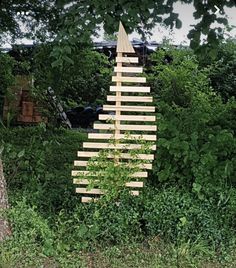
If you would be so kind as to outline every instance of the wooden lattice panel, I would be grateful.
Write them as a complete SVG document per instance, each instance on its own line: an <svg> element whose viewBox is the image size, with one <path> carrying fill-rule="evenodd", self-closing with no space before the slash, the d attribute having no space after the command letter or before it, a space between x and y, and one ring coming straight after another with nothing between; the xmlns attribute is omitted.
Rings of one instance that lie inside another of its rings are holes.
<svg viewBox="0 0 236 268"><path fill-rule="evenodd" d="M124 164L127 159L132 159L132 155L128 152L132 150L140 149L142 145L129 142L135 139L140 139L153 142L150 149L154 151L157 147L155 146L157 126L151 123L143 124L146 122L156 122L156 116L149 113L155 113L155 106L143 105L152 103L153 97L142 95L150 92L150 87L142 85L147 82L145 77L137 77L143 72L143 68L135 66L138 62L138 57L125 56L127 52L130 54L135 52L121 23L120 23L118 36L116 60L117 66L113 68L116 75L112 77L112 81L116 83L110 87L110 92L115 95L107 95L107 101L113 103L108 105L103 105L103 110L114 112L114 115L104 114L99 115L99 120L104 122L94 124L94 129L101 133L89 133L87 138L96 141L90 142L84 142L83 145L84 150L78 152L79 160L74 161L74 167L80 167L80 170L72 170L72 176L77 177L73 181L74 184L79 185L75 192L82 194L82 202L89 202L98 199L95 197L107 193L97 188L86 190L90 180L86 179L87 174L91 177L91 173L85 169L87 169L89 158L94 157L99 155L99 150L108 149L122 150L118 160ZM125 183L125 186L130 188L131 195L139 195L139 188L143 188L143 178L147 178L148 174L145 170L149 170L153 167L151 163L144 163L139 164L140 172L136 172L132 174L133 181ZM155 155L150 154L137 154L137 158L150 161L153 161ZM112 139L117 141L113 144L108 141ZM109 159L114 158L114 155L107 155ZM130 135L128 137L124 134L129 131ZM95 180L99 180L99 178L95 176ZM125 139L125 143L123 143L122 139Z"/></svg>

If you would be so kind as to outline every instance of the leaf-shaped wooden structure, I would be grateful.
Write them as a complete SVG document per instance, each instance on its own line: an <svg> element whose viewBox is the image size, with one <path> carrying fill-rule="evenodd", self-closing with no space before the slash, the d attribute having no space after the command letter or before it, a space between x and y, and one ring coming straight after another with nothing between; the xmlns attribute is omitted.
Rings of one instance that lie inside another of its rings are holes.
<svg viewBox="0 0 236 268"><path fill-rule="evenodd" d="M155 124L150 123L146 124L148 122L156 122L156 116L149 114L155 112L155 106L145 105L153 101L152 97L143 94L150 92L150 87L142 85L147 82L145 77L139 77L135 75L143 72L143 67L137 67L138 57L130 56L135 53L122 24L120 22L117 45L117 54L116 61L117 65L113 70L117 74L111 78L115 85L110 86L110 91L116 94L107 96L107 101L114 103L110 105L103 105L103 110L114 112L114 115L104 114L99 114L99 120L105 123L94 123L94 129L103 132L97 133L89 133L88 138L94 142L83 142L84 151L79 151L77 156L81 159L74 162L74 166L83 168L83 170L73 170L71 175L76 177L82 174L83 178L78 178L74 179L74 183L80 185L75 192L82 194L82 202L88 202L97 198L90 197L106 193L100 189L95 188L89 190L86 188L90 181L85 176L90 173L86 169L88 165L88 159L99 155L99 150L108 149L106 148L124 150L116 161L125 161L133 157L128 151L139 148L140 145L132 143L122 143L122 139L126 137L124 132L129 131L130 134L128 139L132 139L141 138L147 141L156 141L156 132L157 128ZM140 194L137 188L143 187L143 181L132 181L125 183L126 187L137 189L129 191L134 195ZM147 171L139 171L131 175L135 178L143 178L148 176ZM137 156L141 159L146 159L151 161L155 158L153 154L141 154ZM142 165L142 169L152 169L151 163ZM117 142L112 144L107 141L114 138ZM154 142L151 147L152 151L156 149Z"/></svg>

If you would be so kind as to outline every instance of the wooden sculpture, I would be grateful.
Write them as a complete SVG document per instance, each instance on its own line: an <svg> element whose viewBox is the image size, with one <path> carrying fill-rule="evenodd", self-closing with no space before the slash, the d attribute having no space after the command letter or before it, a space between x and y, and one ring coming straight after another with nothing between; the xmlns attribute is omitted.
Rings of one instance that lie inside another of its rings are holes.
<svg viewBox="0 0 236 268"><path fill-rule="evenodd" d="M152 97L140 95L141 94L150 92L150 87L139 85L146 82L146 77L138 77L130 74L143 73L143 67L136 67L133 65L138 63L138 57L132 57L129 55L135 53L122 24L120 22L117 45L117 54L116 60L117 66L113 69L117 75L112 77L112 81L116 84L110 87L110 91L115 93L115 95L107 95L107 101L116 103L112 105L103 105L103 111L113 111L115 115L103 114L99 115L99 120L110 121L103 123L95 123L93 129L105 131L109 133L89 133L87 138L95 140L103 140L103 142L83 142L83 149L94 149L91 151L79 151L78 156L80 160L74 162L74 166L86 168L89 165L87 159L98 155L100 149L115 149L124 150L124 154L121 150L120 159L114 159L118 163L132 157L129 153L130 150L137 149L140 145L131 143L127 144L121 143L125 136L125 131L130 131L130 139L141 137L145 141L156 141L156 135L149 134L157 131L156 125L149 124L145 124L145 122L155 122L157 117L149 115L136 115L137 112L146 113L155 112L155 106L125 105L123 103L150 103L153 101ZM85 178L89 171L83 170L74 170L71 175L77 177L82 174L83 178L78 178L74 179L74 184L80 185L75 192L82 194L82 202L89 202L97 199L93 197L105 193L101 190L97 188L88 190L87 187L89 180ZM134 181L126 182L125 186L132 188L138 188L143 187L143 181ZM154 160L154 154L141 154L137 156L141 159ZM147 171L142 172L137 172L131 177L142 178L147 177ZM141 169L152 169L152 164L145 164ZM136 190L129 191L132 195L138 195L140 191ZM117 143L111 144L107 141L110 139L115 139ZM152 150L157 149L154 143L151 147ZM148 132L148 134L140 134L140 132ZM135 87L132 83L136 83ZM143 122L142 124L135 122Z"/></svg>

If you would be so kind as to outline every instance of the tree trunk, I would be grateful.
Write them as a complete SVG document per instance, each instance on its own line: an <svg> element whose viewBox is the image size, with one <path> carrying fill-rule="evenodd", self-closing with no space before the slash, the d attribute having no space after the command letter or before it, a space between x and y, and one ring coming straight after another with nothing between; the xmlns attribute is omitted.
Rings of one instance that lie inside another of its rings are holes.
<svg viewBox="0 0 236 268"><path fill-rule="evenodd" d="M7 220L4 215L4 210L8 209L9 208L7 192L6 181L3 172L3 167L1 157L0 159L0 241L3 241L7 236L11 234L10 226ZM3 215L2 213L3 211Z"/></svg>

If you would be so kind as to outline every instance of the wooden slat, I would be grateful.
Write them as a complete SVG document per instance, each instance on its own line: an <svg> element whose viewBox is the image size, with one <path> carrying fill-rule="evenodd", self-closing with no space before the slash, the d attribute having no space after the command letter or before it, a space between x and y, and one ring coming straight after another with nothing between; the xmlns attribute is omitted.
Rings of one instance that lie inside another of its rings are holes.
<svg viewBox="0 0 236 268"><path fill-rule="evenodd" d="M82 197L81 200L82 203L86 203L95 202L99 199L98 198L86 197Z"/></svg>
<svg viewBox="0 0 236 268"><path fill-rule="evenodd" d="M144 183L142 182L130 181L132 182L128 182L124 185L127 187L142 188Z"/></svg>
<svg viewBox="0 0 236 268"><path fill-rule="evenodd" d="M137 57L116 57L116 62L118 63L122 63L120 62L125 63L137 63L139 62L139 58Z"/></svg>
<svg viewBox="0 0 236 268"><path fill-rule="evenodd" d="M157 131L157 126L155 125L125 125L123 124L119 126L120 131L121 130L128 130L145 131ZM116 128L114 124L103 124L95 123L94 125L94 129L103 130L114 130Z"/></svg>
<svg viewBox="0 0 236 268"><path fill-rule="evenodd" d="M138 86L110 86L110 91L113 92L127 92L144 93L144 92L149 93L150 91L150 87Z"/></svg>
<svg viewBox="0 0 236 268"><path fill-rule="evenodd" d="M152 164L146 163L142 163L137 165L140 169L146 169L151 170L152 168ZM84 166L88 166L88 162L90 161L85 161L75 160L74 162L74 166L82 167L81 166L83 165L80 165L81 162L86 163ZM92 162L95 163L96 165L96 162ZM125 163L124 161L123 163Z"/></svg>
<svg viewBox="0 0 236 268"><path fill-rule="evenodd" d="M146 77L131 77L121 76L123 77L112 76L112 81L115 82L124 82L139 83L146 83Z"/></svg>
<svg viewBox="0 0 236 268"><path fill-rule="evenodd" d="M107 105L103 105L103 110L106 111L117 111L117 110L121 111L138 112L155 112L155 107L153 106L123 106Z"/></svg>
<svg viewBox="0 0 236 268"><path fill-rule="evenodd" d="M83 148L103 149L123 149L132 150L141 149L142 147L142 145L138 144L131 144L123 143L116 144L106 143L88 142L83 142ZM149 147L151 148L149 149L156 150L156 145L153 145Z"/></svg>
<svg viewBox="0 0 236 268"><path fill-rule="evenodd" d="M121 96L119 99L119 101L124 102L153 102L153 97L139 96ZM116 96L108 95L107 97L107 101L116 101Z"/></svg>
<svg viewBox="0 0 236 268"><path fill-rule="evenodd" d="M112 115L100 114L99 116L99 120L112 120L129 121L139 121L150 122L154 122L156 121L156 117L154 116L146 116L130 115L124 115L118 116Z"/></svg>
<svg viewBox="0 0 236 268"><path fill-rule="evenodd" d="M149 135L135 134L131 134L128 136L124 134L120 134L116 135L112 134L98 133L89 133L88 136L89 139L124 139L128 140L139 139L149 141L156 141L157 139L156 135Z"/></svg>
<svg viewBox="0 0 236 268"><path fill-rule="evenodd" d="M94 152L82 151L78 151L77 156L80 157L91 157L98 156L99 154L99 152ZM150 160L154 160L154 155L152 154L138 154L136 155L137 159ZM133 159L133 156L127 153L121 153L120 158L123 159ZM108 155L108 158L114 158L114 156L112 155Z"/></svg>
<svg viewBox="0 0 236 268"><path fill-rule="evenodd" d="M97 175L94 173L89 172L91 171L85 170L73 170L71 173L72 176L87 176L85 175L93 176L103 176L103 173L99 171ZM135 172L129 177L138 178L146 178L148 177L148 173L146 172Z"/></svg>
<svg viewBox="0 0 236 268"><path fill-rule="evenodd" d="M87 194L96 194L100 195L105 193L99 189L94 189L88 190L85 188L76 188L76 193Z"/></svg>
<svg viewBox="0 0 236 268"><path fill-rule="evenodd" d="M103 195L104 193L105 192L99 189L94 189L88 190L85 188L76 188L76 193L87 194L92 194ZM139 195L139 191L133 190L132 191L131 189L130 194L135 196Z"/></svg>
<svg viewBox="0 0 236 268"><path fill-rule="evenodd" d="M126 188L127 187L142 188L144 183L139 181L133 181L125 183ZM73 184L83 185L87 185L91 182L87 179L73 179ZM95 183L100 181L98 180L94 180Z"/></svg>
<svg viewBox="0 0 236 268"><path fill-rule="evenodd" d="M143 72L143 68L141 67L114 67L114 72L119 73L119 72L124 73L141 73Z"/></svg>
<svg viewBox="0 0 236 268"><path fill-rule="evenodd" d="M130 191L130 194L134 196L138 196L139 195L139 191L138 191L132 190L134 191Z"/></svg>

